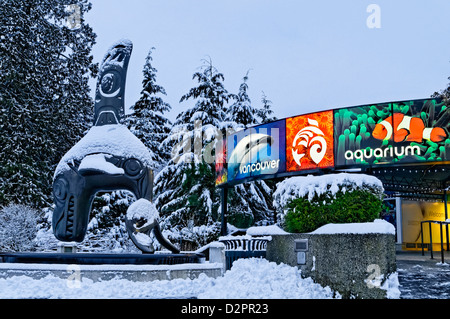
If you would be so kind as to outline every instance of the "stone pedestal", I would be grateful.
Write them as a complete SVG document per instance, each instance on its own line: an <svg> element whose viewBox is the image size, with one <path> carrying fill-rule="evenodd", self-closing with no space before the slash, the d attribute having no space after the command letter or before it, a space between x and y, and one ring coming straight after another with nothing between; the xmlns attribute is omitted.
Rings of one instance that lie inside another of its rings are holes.
<svg viewBox="0 0 450 319"><path fill-rule="evenodd" d="M57 246L57 253L76 253L77 251L77 243L75 242L59 242Z"/></svg>
<svg viewBox="0 0 450 319"><path fill-rule="evenodd" d="M327 286L340 293L343 298L386 298L386 287L388 283L388 277L396 271L395 236L391 234L375 233L365 234L300 234L272 235L272 239L267 246L266 258L271 261L299 267L302 277L309 277L324 287ZM307 251L301 251L301 247L296 247L296 242L300 239L308 239Z"/></svg>

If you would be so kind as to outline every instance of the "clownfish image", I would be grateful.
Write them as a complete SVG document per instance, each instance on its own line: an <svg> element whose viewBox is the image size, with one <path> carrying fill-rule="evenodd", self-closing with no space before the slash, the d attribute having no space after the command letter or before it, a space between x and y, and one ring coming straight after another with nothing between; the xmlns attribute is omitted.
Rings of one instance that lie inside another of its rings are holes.
<svg viewBox="0 0 450 319"><path fill-rule="evenodd" d="M375 126L372 134L374 138L381 140L390 140L394 134L394 141L397 142L407 141L414 142L421 142L425 139L434 142L442 142L447 136L445 130L440 127L426 128L422 119L417 117L412 117L399 113L394 113L394 115L387 118Z"/></svg>

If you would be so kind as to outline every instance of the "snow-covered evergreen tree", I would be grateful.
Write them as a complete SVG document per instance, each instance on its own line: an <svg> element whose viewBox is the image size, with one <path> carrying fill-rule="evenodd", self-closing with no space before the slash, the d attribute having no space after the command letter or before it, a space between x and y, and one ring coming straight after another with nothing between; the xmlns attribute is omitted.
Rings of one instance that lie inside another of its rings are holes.
<svg viewBox="0 0 450 319"><path fill-rule="evenodd" d="M171 106L162 99L161 95L166 95L165 89L156 83L156 76L157 70L152 65L152 51L156 48L151 48L147 56L143 70L143 74L144 78L142 82L143 86L139 100L131 107L132 113L126 117L126 124L129 128L144 144L151 152L155 163L154 169L158 170L168 161L170 154L167 148L161 147L162 142L165 140L170 132L172 124L163 114L171 110Z"/></svg>
<svg viewBox="0 0 450 319"><path fill-rule="evenodd" d="M197 99L195 106L179 114L173 126L180 127L186 130L190 131L194 130L195 121L202 121L202 130L204 131L211 127L221 128L225 119L224 105L229 101L230 95L224 86L224 75L217 70L213 65L211 59L207 60L205 59L199 72L194 72L193 79L198 81L198 86L190 89L188 93L182 96L180 102L190 99Z"/></svg>
<svg viewBox="0 0 450 319"><path fill-rule="evenodd" d="M262 105L262 108L257 110L258 117L260 118L261 124L268 123L268 122L275 121L277 118L273 116L271 118L271 114L273 114L272 105L272 101L268 99L263 90L262 93L261 101Z"/></svg>
<svg viewBox="0 0 450 319"><path fill-rule="evenodd" d="M247 92L248 88L248 83L247 85L249 70L245 76L244 75L243 81L240 86L238 94L232 95L235 101L232 105L227 108L227 120L233 122L241 124L246 128L250 126L256 125L258 122L256 117L258 110L252 107L250 99Z"/></svg>
<svg viewBox="0 0 450 319"><path fill-rule="evenodd" d="M437 98L441 98L447 103L445 104L450 104L450 83L449 83L446 88L439 91L435 91L431 96L432 97ZM448 80L450 80L450 77L448 77Z"/></svg>
<svg viewBox="0 0 450 319"><path fill-rule="evenodd" d="M53 170L64 153L77 142L89 125L92 117L92 100L89 94L88 78L95 75L97 66L92 63L91 49L95 41L95 35L89 25L84 22L83 15L92 7L87 0L80 0L75 4L77 24L68 27L67 21L74 13L68 10L69 1L55 0L0 0L0 144L2 148L0 155L0 206L13 202L34 206L45 206L52 202L51 195Z"/></svg>
<svg viewBox="0 0 450 319"><path fill-rule="evenodd" d="M272 206L272 188L268 186L267 182L263 180L259 180L237 185L230 189L229 194L228 222L238 227L248 227L255 223L260 224L267 224L273 222L274 210ZM235 123L235 127L241 127L246 128L260 124L259 117L266 123L269 119L268 115L271 115L270 102L266 98L262 109L256 109L251 105L251 101L248 95L248 71L239 88L239 94L233 95L235 102L226 110L226 118Z"/></svg>
<svg viewBox="0 0 450 319"><path fill-rule="evenodd" d="M171 132L165 143L172 146L172 156L167 166L163 168L155 178L155 192L157 196L155 203L158 209L165 220L162 224L171 229L177 228L180 230L191 225L213 225L217 217L217 211L219 199L215 185L215 171L214 162L203 156L208 148L209 143L214 142L219 130L223 128L225 121L224 105L229 101L229 94L224 86L224 76L213 65L211 60L204 60L201 69L193 75L193 79L197 81L197 85L181 98L180 102L191 99L195 100L195 105L180 113L177 117Z"/></svg>

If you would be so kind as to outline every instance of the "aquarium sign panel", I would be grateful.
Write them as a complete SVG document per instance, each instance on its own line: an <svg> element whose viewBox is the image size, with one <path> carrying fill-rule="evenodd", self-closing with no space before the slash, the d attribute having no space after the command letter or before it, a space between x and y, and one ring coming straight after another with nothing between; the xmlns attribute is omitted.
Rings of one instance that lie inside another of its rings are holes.
<svg viewBox="0 0 450 319"><path fill-rule="evenodd" d="M368 105L334 110L334 124L335 154L336 166L373 165L399 163L404 163L444 161L449 159L450 145L448 130L449 111L441 101L436 99L417 100Z"/></svg>
<svg viewBox="0 0 450 319"><path fill-rule="evenodd" d="M284 172L286 168L285 149L285 120L281 120L261 125L237 132L227 137L227 169L228 181L263 175L270 175Z"/></svg>
<svg viewBox="0 0 450 319"><path fill-rule="evenodd" d="M288 118L286 120L286 169L288 172L320 168L334 167L334 149L333 126L333 111L325 111Z"/></svg>

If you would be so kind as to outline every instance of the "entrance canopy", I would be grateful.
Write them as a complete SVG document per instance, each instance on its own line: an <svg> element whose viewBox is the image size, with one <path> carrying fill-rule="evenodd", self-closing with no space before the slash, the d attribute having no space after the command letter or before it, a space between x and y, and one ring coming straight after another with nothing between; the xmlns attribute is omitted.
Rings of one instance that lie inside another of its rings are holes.
<svg viewBox="0 0 450 319"><path fill-rule="evenodd" d="M427 165L421 165L375 168L371 169L368 173L373 175L382 181L385 191L391 193L395 196L399 196L407 198L424 199L445 200L445 196L450 185L450 164L429 164Z"/></svg>
<svg viewBox="0 0 450 319"><path fill-rule="evenodd" d="M216 186L227 188L240 183L258 179L275 179L298 175L335 173L341 171L366 173L378 177L383 183L385 190L399 196L422 198L443 199L450 184L450 139L449 132L450 109L440 98L390 102L348 107L295 116L256 126L231 134L224 139L221 149L216 150Z"/></svg>

